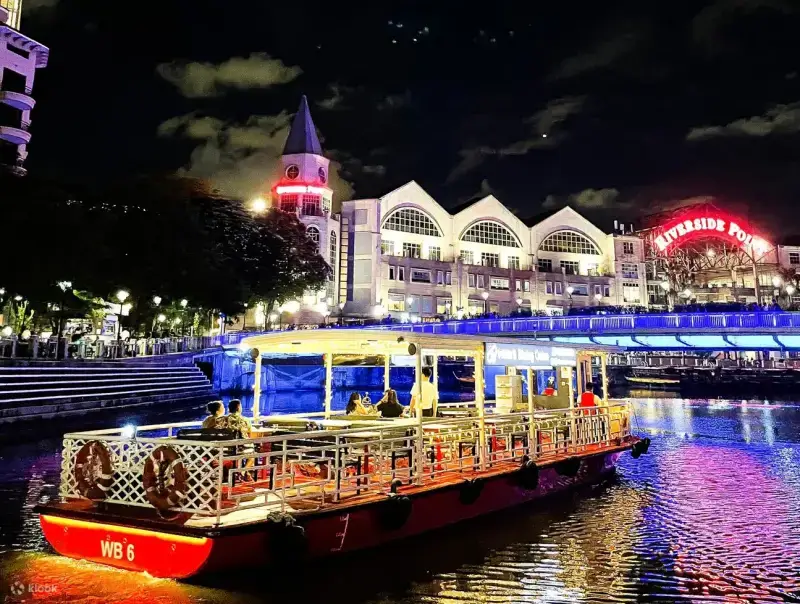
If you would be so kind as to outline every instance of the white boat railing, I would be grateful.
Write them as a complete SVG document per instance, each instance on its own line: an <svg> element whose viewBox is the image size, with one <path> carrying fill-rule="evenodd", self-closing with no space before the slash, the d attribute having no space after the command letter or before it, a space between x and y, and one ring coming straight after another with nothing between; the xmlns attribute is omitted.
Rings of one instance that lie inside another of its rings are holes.
<svg viewBox="0 0 800 604"><path fill-rule="evenodd" d="M180 429L200 427L198 421L138 427L133 437L120 429L100 430L68 434L64 437L60 496L66 500L81 498L76 471L77 452L88 442L99 441L109 450L113 469L113 481L106 492L105 503L151 508L143 483L144 463L157 447L168 446L176 452L188 475L180 505L169 512L181 512L214 525L251 521L272 512L303 513L334 505L354 496L389 494L400 484L426 485L450 477L473 478L504 463L527 458L539 461L610 447L630 435L630 408L625 402L591 408L528 412L472 417L383 420L357 419L355 428L328 430L313 429L319 420L308 415L293 416L300 431L254 438L210 442L176 437ZM289 415L261 418L267 426L272 420L285 423Z"/></svg>

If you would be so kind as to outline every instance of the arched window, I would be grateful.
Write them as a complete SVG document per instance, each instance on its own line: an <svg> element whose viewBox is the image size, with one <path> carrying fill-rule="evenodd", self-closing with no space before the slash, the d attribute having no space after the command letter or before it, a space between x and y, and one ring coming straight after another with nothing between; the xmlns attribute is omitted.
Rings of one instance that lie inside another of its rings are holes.
<svg viewBox="0 0 800 604"><path fill-rule="evenodd" d="M337 244L337 237L335 232L331 230L330 238L329 255L331 269L332 269L330 278L333 282L334 280L336 268Z"/></svg>
<svg viewBox="0 0 800 604"><path fill-rule="evenodd" d="M430 217L423 212L414 208L405 207L396 210L386 219L383 225L384 229L422 235L441 237L441 233L436 225Z"/></svg>
<svg viewBox="0 0 800 604"><path fill-rule="evenodd" d="M547 236L542 242L540 246L540 251L569 253L593 255L600 255L600 251L594 243L581 233L574 231L567 230L555 232Z"/></svg>
<svg viewBox="0 0 800 604"><path fill-rule="evenodd" d="M500 223L493 221L485 220L474 224L461 236L461 240L471 242L493 245L517 248L521 247L517 239L512 232Z"/></svg>
<svg viewBox="0 0 800 604"><path fill-rule="evenodd" d="M314 243L316 247L319 253L320 239L320 233L319 229L315 226L309 226L307 229L307 237Z"/></svg>

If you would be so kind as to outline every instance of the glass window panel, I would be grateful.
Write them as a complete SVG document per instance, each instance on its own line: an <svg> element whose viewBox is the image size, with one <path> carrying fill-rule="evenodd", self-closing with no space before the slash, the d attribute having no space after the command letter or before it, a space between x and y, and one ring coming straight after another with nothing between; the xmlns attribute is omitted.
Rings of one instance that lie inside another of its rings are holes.
<svg viewBox="0 0 800 604"><path fill-rule="evenodd" d="M499 223L494 221L481 221L471 226L462 236L460 240L485 244L517 248L521 247L516 237L506 227Z"/></svg>
<svg viewBox="0 0 800 604"><path fill-rule="evenodd" d="M598 249L586 236L574 231L558 231L546 237L540 246L541 251L584 254L595 255L601 255Z"/></svg>
<svg viewBox="0 0 800 604"><path fill-rule="evenodd" d="M383 227L384 229L410 233L414 234L440 237L442 236L438 228L431 218L418 209L405 207L394 211L385 221Z"/></svg>

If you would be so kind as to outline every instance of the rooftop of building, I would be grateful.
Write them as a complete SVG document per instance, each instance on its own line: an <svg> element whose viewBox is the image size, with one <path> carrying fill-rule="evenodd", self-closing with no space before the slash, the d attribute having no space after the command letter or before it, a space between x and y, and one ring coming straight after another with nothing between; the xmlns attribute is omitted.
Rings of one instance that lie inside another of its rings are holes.
<svg viewBox="0 0 800 604"><path fill-rule="evenodd" d="M308 104L307 97L303 94L298 110L293 119L290 129L283 151L283 155L306 154L323 155L322 149L310 111Z"/></svg>

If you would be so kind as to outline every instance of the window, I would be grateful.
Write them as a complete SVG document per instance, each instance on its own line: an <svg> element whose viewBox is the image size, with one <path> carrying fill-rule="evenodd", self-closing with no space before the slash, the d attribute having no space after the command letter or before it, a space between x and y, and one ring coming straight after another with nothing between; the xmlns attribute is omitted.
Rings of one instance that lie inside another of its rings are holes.
<svg viewBox="0 0 800 604"><path fill-rule="evenodd" d="M414 208L405 207L396 210L384 221L383 229L422 235L440 237L442 236L438 228L431 218L423 212Z"/></svg>
<svg viewBox="0 0 800 604"><path fill-rule="evenodd" d="M442 271L437 271L437 285L444 285L444 272Z"/></svg>
<svg viewBox="0 0 800 604"><path fill-rule="evenodd" d="M575 275L579 274L579 263L576 261L561 261L560 265L564 273L568 275Z"/></svg>
<svg viewBox="0 0 800 604"><path fill-rule="evenodd" d="M381 253L384 255L394 255L394 242L390 241L381 241Z"/></svg>
<svg viewBox="0 0 800 604"><path fill-rule="evenodd" d="M548 280L545 284L545 288L546 294L553 294L553 282Z"/></svg>
<svg viewBox="0 0 800 604"><path fill-rule="evenodd" d="M545 259L539 258L537 264L539 272L545 272L547 273L552 272L552 259Z"/></svg>
<svg viewBox="0 0 800 604"><path fill-rule="evenodd" d="M520 260L518 256L509 256L508 259L508 268L511 269L519 270L520 268Z"/></svg>
<svg viewBox="0 0 800 604"><path fill-rule="evenodd" d="M405 267L398 267L398 280L401 281L405 281Z"/></svg>
<svg viewBox="0 0 800 604"><path fill-rule="evenodd" d="M323 196L322 199L322 210L324 214L329 214L331 209L331 198Z"/></svg>
<svg viewBox="0 0 800 604"><path fill-rule="evenodd" d="M282 195L280 201L280 209L283 211L296 213L297 209L298 201L298 195Z"/></svg>
<svg viewBox="0 0 800 604"><path fill-rule="evenodd" d="M394 279L395 281L396 272L396 268L393 266L389 266L388 269L388 279L393 281Z"/></svg>
<svg viewBox="0 0 800 604"><path fill-rule="evenodd" d="M638 279L638 265L631 263L622 263L621 267L622 275L623 279Z"/></svg>
<svg viewBox="0 0 800 604"><path fill-rule="evenodd" d="M441 261L441 248L437 246L430 246L428 252L428 256L430 260Z"/></svg>
<svg viewBox="0 0 800 604"><path fill-rule="evenodd" d="M508 278L491 277L490 286L492 290L510 290L510 282Z"/></svg>
<svg viewBox="0 0 800 604"><path fill-rule="evenodd" d="M521 280L517 279L516 281L515 279L515 291L521 291L522 289L522 285Z"/></svg>
<svg viewBox="0 0 800 604"><path fill-rule="evenodd" d="M481 221L471 226L461 237L461 240L485 244L517 248L521 247L516 238L506 227L499 223L494 221Z"/></svg>
<svg viewBox="0 0 800 604"><path fill-rule="evenodd" d="M603 296L606 297L610 297L610 286L608 285L604 285L603 288Z"/></svg>
<svg viewBox="0 0 800 604"><path fill-rule="evenodd" d="M602 286L600 285L594 285L594 295L598 295L602 296Z"/></svg>
<svg viewBox="0 0 800 604"><path fill-rule="evenodd" d="M421 258L421 245L413 243L403 242L403 256L411 258Z"/></svg>
<svg viewBox="0 0 800 604"><path fill-rule="evenodd" d="M471 289L475 287L475 274L469 272L468 277L468 285Z"/></svg>
<svg viewBox="0 0 800 604"><path fill-rule="evenodd" d="M445 274L445 284L447 285L451 285L452 283L452 273L449 271L448 270Z"/></svg>
<svg viewBox="0 0 800 604"><path fill-rule="evenodd" d="M470 265L474 264L474 253L470 250L461 250L460 257L463 263Z"/></svg>
<svg viewBox="0 0 800 604"><path fill-rule="evenodd" d="M15 47L10 42L7 45L8 50L24 58L29 58L31 54L27 50Z"/></svg>
<svg viewBox="0 0 800 604"><path fill-rule="evenodd" d="M401 294L390 294L388 301L387 311L392 312L402 312L406 310L406 303L405 296Z"/></svg>
<svg viewBox="0 0 800 604"><path fill-rule="evenodd" d="M320 202L320 197L313 195L303 195L302 200L302 214L306 216L317 216L321 215Z"/></svg>
<svg viewBox="0 0 800 604"><path fill-rule="evenodd" d="M499 267L499 254L493 253L481 253L481 265L489 267Z"/></svg>
<svg viewBox="0 0 800 604"><path fill-rule="evenodd" d="M477 277L477 288L482 290L485 286L484 275L482 274L478 274Z"/></svg>
<svg viewBox="0 0 800 604"><path fill-rule="evenodd" d="M623 303L640 303L640 289L638 283L623 282Z"/></svg>
<svg viewBox="0 0 800 604"><path fill-rule="evenodd" d="M659 305L663 305L667 303L667 297L666 292L660 284L648 284L647 288L648 296L648 300L649 304Z"/></svg>
<svg viewBox="0 0 800 604"><path fill-rule="evenodd" d="M590 276L599 276L599 271L598 264L594 263L590 264L587 264L587 274Z"/></svg>
<svg viewBox="0 0 800 604"><path fill-rule="evenodd" d="M317 249L317 252L319 252L320 238L320 232L318 228L314 226L309 226L306 232L307 236L315 245Z"/></svg>
<svg viewBox="0 0 800 604"><path fill-rule="evenodd" d="M530 291L530 281L526 280L524 280L522 286L523 284L523 291L528 292Z"/></svg>
<svg viewBox="0 0 800 604"><path fill-rule="evenodd" d="M583 283L570 283L567 285L573 289L571 295L576 296L588 296L588 285Z"/></svg>
<svg viewBox="0 0 800 604"><path fill-rule="evenodd" d="M800 252L789 252L789 261L791 265L799 265L800 263Z"/></svg>
<svg viewBox="0 0 800 604"><path fill-rule="evenodd" d="M555 294L558 295L563 295L563 283L559 281L558 281L554 283L555 287Z"/></svg>
<svg viewBox="0 0 800 604"><path fill-rule="evenodd" d="M336 264L337 252L337 236L335 232L331 230L329 245L329 255L330 265L332 269L330 277L332 281L334 280Z"/></svg>
<svg viewBox="0 0 800 604"><path fill-rule="evenodd" d="M411 281L417 283L431 283L431 273L429 270L417 269L411 268Z"/></svg>
<svg viewBox="0 0 800 604"><path fill-rule="evenodd" d="M442 315L447 315L451 314L451 309L452 305L451 298L447 297L437 297L437 304L436 313Z"/></svg>
<svg viewBox="0 0 800 604"><path fill-rule="evenodd" d="M586 236L574 231L558 231L551 234L544 239L540 246L541 251L597 255L601 255L598 249Z"/></svg>
<svg viewBox="0 0 800 604"><path fill-rule="evenodd" d="M626 255L633 255L634 253L634 243L629 241L625 241L624 243L623 241L623 254Z"/></svg>

